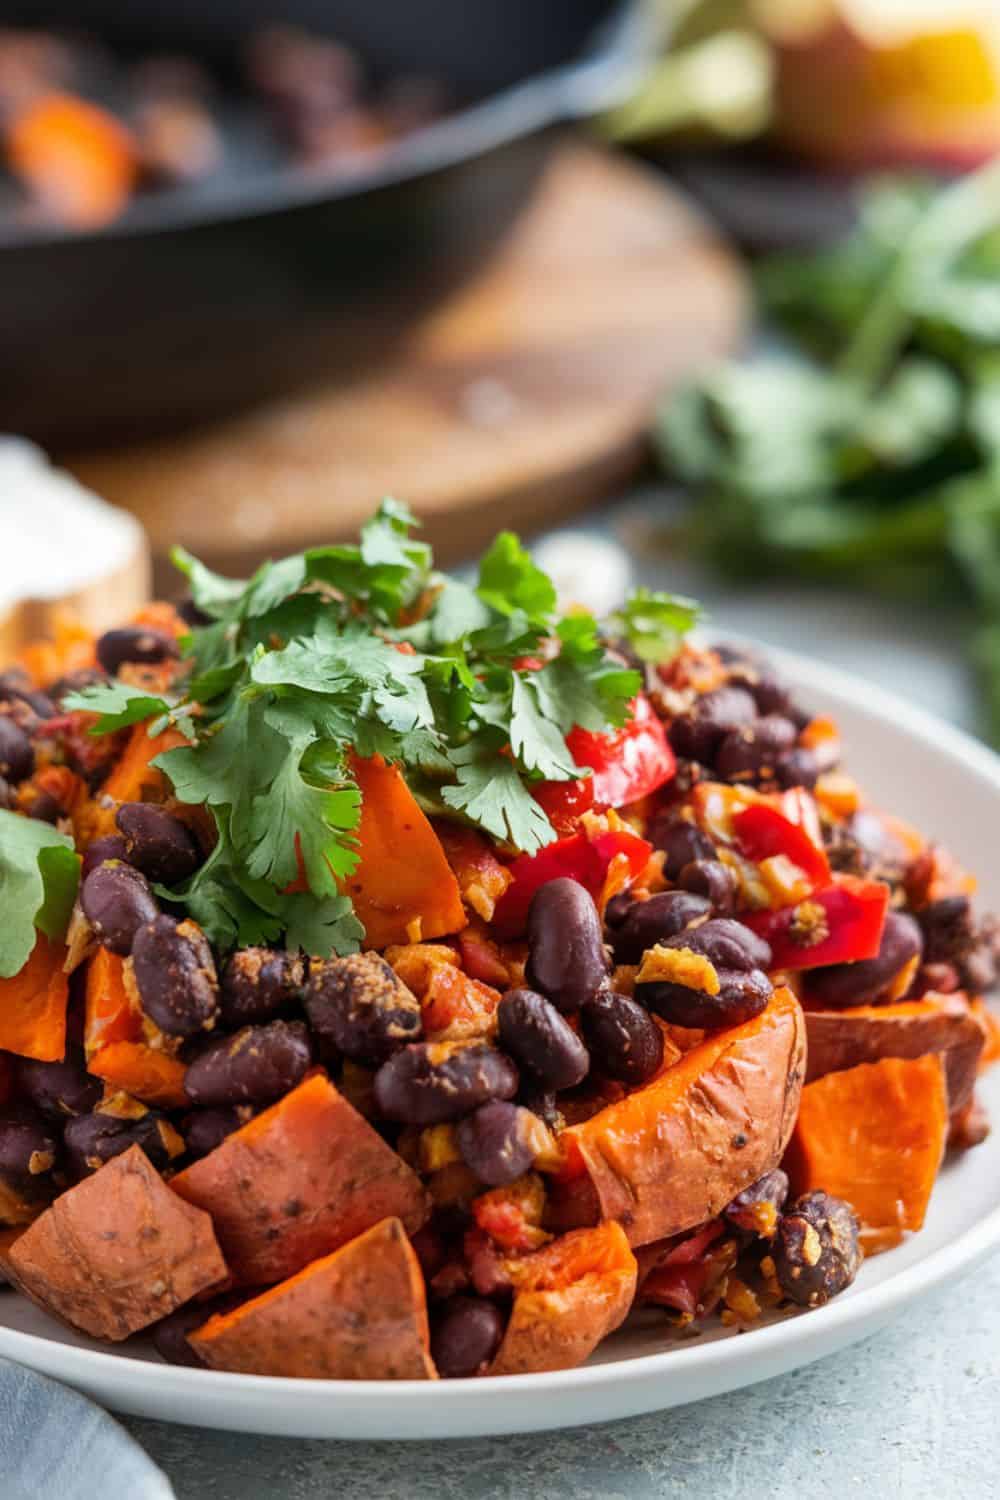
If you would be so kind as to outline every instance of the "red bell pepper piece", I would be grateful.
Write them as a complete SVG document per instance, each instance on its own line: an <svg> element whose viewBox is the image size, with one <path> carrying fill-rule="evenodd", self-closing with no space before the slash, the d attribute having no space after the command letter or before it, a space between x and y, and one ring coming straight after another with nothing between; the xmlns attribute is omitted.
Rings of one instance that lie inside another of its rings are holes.
<svg viewBox="0 0 1000 1500"><path fill-rule="evenodd" d="M592 768L591 784L594 805L608 807L620 807L649 795L674 777L676 761L666 737L665 729L645 694L640 694L632 701L632 715L623 727L604 733L594 733L578 728L571 730L566 742L577 764Z"/></svg>
<svg viewBox="0 0 1000 1500"><path fill-rule="evenodd" d="M642 1285L640 1300L668 1306L692 1317L697 1313L711 1268L711 1247L723 1232L724 1226L721 1220L715 1220L676 1245L648 1275Z"/></svg>
<svg viewBox="0 0 1000 1500"><path fill-rule="evenodd" d="M594 790L592 777L563 782L544 782L532 788L532 794L544 811L558 833L567 834L575 830L582 815L594 807Z"/></svg>
<svg viewBox="0 0 1000 1500"><path fill-rule="evenodd" d="M873 958L879 951L890 895L889 887L881 882L843 875L825 888L814 892L804 901L781 909L740 914L740 920L768 942L772 950L772 968L777 969L806 969Z"/></svg>
<svg viewBox="0 0 1000 1500"><path fill-rule="evenodd" d="M756 801L733 815L732 824L737 846L745 857L756 863L775 856L784 855L802 871L815 887L829 885L831 874L828 860L822 845L817 809L812 797L801 789L792 789L773 799Z"/></svg>
<svg viewBox="0 0 1000 1500"><path fill-rule="evenodd" d="M630 878L635 879L646 866L653 851L651 844L625 828L599 833L592 837L582 830L549 844L533 855L520 855L509 868L514 879L496 906L492 927L500 937L514 937L524 932L531 899L541 886L557 878L567 877L579 881L596 900L602 890L609 866L616 855L623 854L627 859Z"/></svg>

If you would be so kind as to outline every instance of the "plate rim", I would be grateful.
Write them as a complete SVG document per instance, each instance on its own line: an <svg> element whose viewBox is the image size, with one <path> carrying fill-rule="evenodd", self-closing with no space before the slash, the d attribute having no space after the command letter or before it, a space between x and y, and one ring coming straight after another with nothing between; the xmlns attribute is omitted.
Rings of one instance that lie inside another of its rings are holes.
<svg viewBox="0 0 1000 1500"><path fill-rule="evenodd" d="M473 1407L537 1393L567 1398L611 1384L618 1388L645 1383L669 1371L698 1377L729 1367L737 1374L756 1359L763 1368L768 1352L798 1351L812 1343L825 1347L789 1363L800 1366L823 1354L835 1338L840 1345L864 1336L867 1322L873 1333L904 1304L934 1290L952 1276L971 1269L1000 1244L1000 1202L952 1241L894 1274L845 1298L751 1331L752 1338L673 1345L661 1351L563 1370L507 1376L472 1377L447 1381L449 1403L456 1420ZM404 1399L411 1417L429 1406L440 1412L440 1384L436 1381L384 1381L324 1380L191 1369L78 1346L0 1325L0 1354L52 1375L52 1356L61 1367L56 1377L89 1385L103 1376L141 1383L146 1393L168 1399L200 1391L218 1398L247 1396L255 1407L261 1400L303 1397L349 1402L356 1412L375 1413L390 1399ZM851 709L894 731L933 744L1000 794L1000 756L965 732L868 678L782 648L727 632L725 638L760 648L795 684L847 702ZM768 1376L765 1368L759 1376L734 1381L719 1392ZM582 1410L578 1421L594 1420ZM484 1430L505 1430L488 1422Z"/></svg>

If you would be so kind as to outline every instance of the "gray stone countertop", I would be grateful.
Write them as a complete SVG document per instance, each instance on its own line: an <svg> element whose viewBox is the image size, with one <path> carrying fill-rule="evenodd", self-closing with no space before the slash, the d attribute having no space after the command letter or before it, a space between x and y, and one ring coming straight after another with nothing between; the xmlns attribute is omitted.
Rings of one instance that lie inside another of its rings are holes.
<svg viewBox="0 0 1000 1500"><path fill-rule="evenodd" d="M254 1438L131 1419L125 1424L170 1477L179 1500L467 1500L654 1500L676 1496L690 1500L810 1500L824 1494L882 1500L983 1500L1000 1495L1000 1257L862 1344L798 1372L698 1404L619 1423L533 1436L405 1445ZM734 590L673 555L647 531L652 493L594 521L595 530L618 535L634 548L636 581L695 593L710 607L714 626L811 654L886 685L967 728L974 725L973 699L956 625L917 608L899 608L860 598L769 586Z"/></svg>

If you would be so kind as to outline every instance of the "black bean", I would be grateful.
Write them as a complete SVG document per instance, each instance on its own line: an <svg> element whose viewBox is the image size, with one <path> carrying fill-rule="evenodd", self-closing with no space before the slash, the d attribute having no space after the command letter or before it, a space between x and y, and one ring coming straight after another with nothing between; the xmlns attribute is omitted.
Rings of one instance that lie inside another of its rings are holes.
<svg viewBox="0 0 1000 1500"><path fill-rule="evenodd" d="M685 931L691 923L711 915L711 903L704 895L686 891L660 892L644 901L633 901L625 919L610 936L616 961L625 964L639 963L647 950Z"/></svg>
<svg viewBox="0 0 1000 1500"><path fill-rule="evenodd" d="M649 831L649 837L655 849L664 852L663 872L668 879L675 880L682 867L695 860L716 858L716 850L712 840L694 823L671 814L661 814L652 819Z"/></svg>
<svg viewBox="0 0 1000 1500"><path fill-rule="evenodd" d="M89 844L83 854L81 869L81 879L85 880L93 870L106 861L114 861L127 863L125 839L120 835L112 834L99 837Z"/></svg>
<svg viewBox="0 0 1000 1500"><path fill-rule="evenodd" d="M959 895L933 900L916 915L923 937L923 957L925 962L931 963L960 961L971 950L975 942L975 933L969 896Z"/></svg>
<svg viewBox="0 0 1000 1500"><path fill-rule="evenodd" d="M768 943L741 923L731 918L720 917L712 919L665 940L662 945L672 949L686 948L707 958L715 967L741 971L770 968L772 956Z"/></svg>
<svg viewBox="0 0 1000 1500"><path fill-rule="evenodd" d="M125 663L154 664L179 657L179 650L175 640L163 632L143 626L126 626L107 631L97 641L96 652L100 666L113 677Z"/></svg>
<svg viewBox="0 0 1000 1500"><path fill-rule="evenodd" d="M642 1006L632 999L606 990L595 997L581 1011L581 1025L591 1056L592 1066L606 1076L633 1087L648 1081L662 1064L664 1046L662 1032Z"/></svg>
<svg viewBox="0 0 1000 1500"><path fill-rule="evenodd" d="M864 1004L876 998L912 959L921 955L923 948L923 936L919 925L913 917L903 912L888 911L878 954L875 958L821 967L809 971L807 989L809 997L829 1008L837 1009Z"/></svg>
<svg viewBox="0 0 1000 1500"><path fill-rule="evenodd" d="M149 1109L137 1117L122 1116L100 1110L77 1116L68 1121L64 1133L64 1142L69 1162L79 1177L98 1169L108 1161L136 1144L140 1146L154 1167L162 1172L183 1150L183 1142L164 1115L158 1111Z"/></svg>
<svg viewBox="0 0 1000 1500"><path fill-rule="evenodd" d="M236 1029L245 1024L258 1024L274 1018L291 1007L300 997L305 980L306 966L301 956L284 951L258 947L249 947L234 952L223 970L220 981L220 1009L222 1022L227 1028Z"/></svg>
<svg viewBox="0 0 1000 1500"><path fill-rule="evenodd" d="M540 1119L551 1129L560 1129L564 1123L555 1091L545 1088L535 1081L529 1072L522 1076L516 1100Z"/></svg>
<svg viewBox="0 0 1000 1500"><path fill-rule="evenodd" d="M542 996L528 989L517 989L506 992L497 1010L500 1043L505 1050L540 1082L555 1091L570 1088L581 1082L589 1070L589 1058L583 1043L557 1009Z"/></svg>
<svg viewBox="0 0 1000 1500"><path fill-rule="evenodd" d="M737 881L732 871L720 861L700 859L691 862L683 868L677 878L678 884L683 890L702 896L710 902L713 912L722 915L735 910L737 890Z"/></svg>
<svg viewBox="0 0 1000 1500"><path fill-rule="evenodd" d="M636 984L635 998L663 1019L675 1025L708 1030L734 1026L751 1019L765 1009L773 993L773 987L768 976L761 969L733 970L717 967L716 971L720 984L719 992L714 995L675 982L655 980Z"/></svg>
<svg viewBox="0 0 1000 1500"><path fill-rule="evenodd" d="M773 770L782 754L794 746L797 735L795 725L788 719L779 715L767 715L751 724L729 732L721 742L715 756L714 767L719 776L732 780L749 780Z"/></svg>
<svg viewBox="0 0 1000 1500"><path fill-rule="evenodd" d="M608 963L603 944L601 922L592 897L580 884L568 878L559 878L541 886L534 896L529 909L527 930L529 953L526 977L530 986L540 991L563 1012L573 1012L597 993L607 978Z"/></svg>
<svg viewBox="0 0 1000 1500"><path fill-rule="evenodd" d="M121 956L129 956L137 931L143 926L154 921L158 914L157 904L144 876L127 864L110 861L100 864L88 874L81 887L80 897L82 909L100 941L112 952Z"/></svg>
<svg viewBox="0 0 1000 1500"><path fill-rule="evenodd" d="M69 694L82 691L86 688L104 683L107 679L107 674L97 667L75 669L62 676L48 688L49 696L57 706Z"/></svg>
<svg viewBox="0 0 1000 1500"><path fill-rule="evenodd" d="M724 686L705 694L697 700L690 710L674 719L669 730L669 737L672 748L683 758L711 765L717 748L727 733L752 722L757 716L756 706L750 693L745 688Z"/></svg>
<svg viewBox="0 0 1000 1500"><path fill-rule="evenodd" d="M0 715L0 772L9 783L17 783L29 777L34 770L35 756L29 735L14 720L10 715Z"/></svg>
<svg viewBox="0 0 1000 1500"><path fill-rule="evenodd" d="M610 929L617 928L625 919L633 903L633 898L627 890L616 893L606 904L604 916L605 926Z"/></svg>
<svg viewBox="0 0 1000 1500"><path fill-rule="evenodd" d="M20 1090L44 1116L55 1121L64 1121L67 1117L90 1112L96 1105L102 1094L102 1083L87 1072L82 1047L69 1045L64 1060L48 1062L23 1057L17 1059L16 1074Z"/></svg>
<svg viewBox="0 0 1000 1500"><path fill-rule="evenodd" d="M207 1300L188 1302L152 1326L150 1332L154 1348L167 1363L203 1369L205 1363L187 1339L187 1335L205 1324L213 1315L228 1313L247 1299L246 1290L227 1292Z"/></svg>
<svg viewBox="0 0 1000 1500"><path fill-rule="evenodd" d="M46 791L41 791L34 796L25 808L26 816L34 820L46 822L54 826L65 814L65 810L53 795Z"/></svg>
<svg viewBox="0 0 1000 1500"><path fill-rule="evenodd" d="M529 1111L513 1103L501 1100L491 1100L458 1122L456 1133L458 1148L465 1163L481 1181L491 1186L501 1186L513 1181L525 1173L533 1163L535 1152L531 1142L531 1129L535 1119Z"/></svg>
<svg viewBox="0 0 1000 1500"><path fill-rule="evenodd" d="M199 927L189 920L178 924L172 917L161 914L137 931L131 948L135 979L143 1011L162 1031L172 1036L190 1037L213 1026L219 1010L218 983L211 949Z"/></svg>
<svg viewBox="0 0 1000 1500"><path fill-rule="evenodd" d="M823 1305L853 1282L862 1262L858 1220L848 1204L821 1191L816 1191L799 1198L782 1215L771 1255L778 1283L787 1297L801 1306L814 1307Z"/></svg>
<svg viewBox="0 0 1000 1500"><path fill-rule="evenodd" d="M802 787L811 791L815 786L821 773L821 765L818 757L813 750L805 747L795 747L781 754L775 763L775 773L776 779L782 788Z"/></svg>
<svg viewBox="0 0 1000 1500"><path fill-rule="evenodd" d="M312 1064L313 1055L307 1028L303 1022L277 1020L263 1026L245 1027L233 1036L219 1038L209 1043L187 1067L184 1082L185 1091L193 1104L208 1106L246 1103L265 1104L281 1098L299 1083Z"/></svg>
<svg viewBox="0 0 1000 1500"><path fill-rule="evenodd" d="M50 1172L58 1159L59 1151L59 1138L41 1114L27 1107L8 1109L0 1118L0 1173L7 1177L22 1178L35 1178Z"/></svg>
<svg viewBox="0 0 1000 1500"><path fill-rule="evenodd" d="M249 1106L228 1105L194 1111L185 1117L182 1123L182 1134L188 1151L192 1156L200 1158L210 1153L229 1135L246 1123L253 1116Z"/></svg>
<svg viewBox="0 0 1000 1500"><path fill-rule="evenodd" d="M152 803L133 802L120 805L116 813L116 824L126 842L126 860L150 880L167 885L177 884L191 876L201 863L201 855L191 831L180 819Z"/></svg>
<svg viewBox="0 0 1000 1500"><path fill-rule="evenodd" d="M737 1227L756 1236L771 1239L777 1229L779 1216L788 1197L789 1187L789 1176L780 1168L776 1167L769 1170L735 1197L723 1211L725 1217Z"/></svg>
<svg viewBox="0 0 1000 1500"><path fill-rule="evenodd" d="M344 1056L367 1066L378 1067L403 1046L419 1041L423 1033L421 1005L387 962L376 953L361 953L313 966L305 996L305 1008L311 1027L323 1040L332 1043Z"/></svg>
<svg viewBox="0 0 1000 1500"><path fill-rule="evenodd" d="M778 714L794 719L796 715L796 710L789 690L775 677L766 673L760 673L755 681L746 684L753 695L758 711L762 715Z"/></svg>
<svg viewBox="0 0 1000 1500"><path fill-rule="evenodd" d="M425 1126L456 1120L492 1099L511 1099L518 1090L518 1074L514 1064L502 1053L486 1043L413 1044L394 1054L376 1073L374 1083L375 1102L383 1117L406 1124Z"/></svg>
<svg viewBox="0 0 1000 1500"><path fill-rule="evenodd" d="M483 1373L494 1359L503 1337L505 1322L502 1312L494 1303L484 1298L458 1294L448 1299L435 1319L431 1336L431 1354L438 1372L443 1378L461 1378Z"/></svg>
<svg viewBox="0 0 1000 1500"><path fill-rule="evenodd" d="M10 671L0 674L0 700L9 705L8 710L22 727L29 729L42 720L46 720L54 715L56 708L50 693L33 688L30 678L25 674ZM23 717L17 710L17 706L22 706L28 711Z"/></svg>
<svg viewBox="0 0 1000 1500"><path fill-rule="evenodd" d="M200 628L212 623L212 617L199 607L192 598L189 596L178 601L175 606L178 614L185 623L193 628Z"/></svg>

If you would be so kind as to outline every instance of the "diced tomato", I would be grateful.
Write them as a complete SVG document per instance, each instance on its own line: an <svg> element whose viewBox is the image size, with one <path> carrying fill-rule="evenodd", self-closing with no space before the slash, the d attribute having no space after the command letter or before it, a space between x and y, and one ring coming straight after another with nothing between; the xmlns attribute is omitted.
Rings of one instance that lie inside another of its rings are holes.
<svg viewBox="0 0 1000 1500"><path fill-rule="evenodd" d="M567 744L578 765L591 767L591 780L594 805L619 808L652 793L672 778L676 769L676 761L666 737L665 729L645 694L640 694L632 702L630 719L620 728L604 733L593 733L576 727L567 737Z"/></svg>
<svg viewBox="0 0 1000 1500"><path fill-rule="evenodd" d="M470 977L502 991L510 987L510 970L496 943L481 930L472 925L457 935L456 941L462 962L462 966Z"/></svg>
<svg viewBox="0 0 1000 1500"><path fill-rule="evenodd" d="M740 914L740 920L770 944L774 969L806 969L873 958L878 953L890 897L889 887L883 883L844 875L798 904L775 910Z"/></svg>
<svg viewBox="0 0 1000 1500"><path fill-rule="evenodd" d="M830 880L830 868L822 843L817 810L813 798L801 789L795 789L767 801L756 801L733 815L732 826L738 848L745 857L756 863L775 856L785 856L802 871L815 887L827 886Z"/></svg>
<svg viewBox="0 0 1000 1500"><path fill-rule="evenodd" d="M551 880L568 876L582 884L596 900L602 891L609 866L616 855L621 854L626 858L631 878L636 878L645 868L653 851L651 845L628 829L622 828L598 833L592 837L583 830L549 844L533 855L522 855L510 865L513 883L497 905L492 927L502 937L515 937L524 931L529 906L536 891Z"/></svg>

